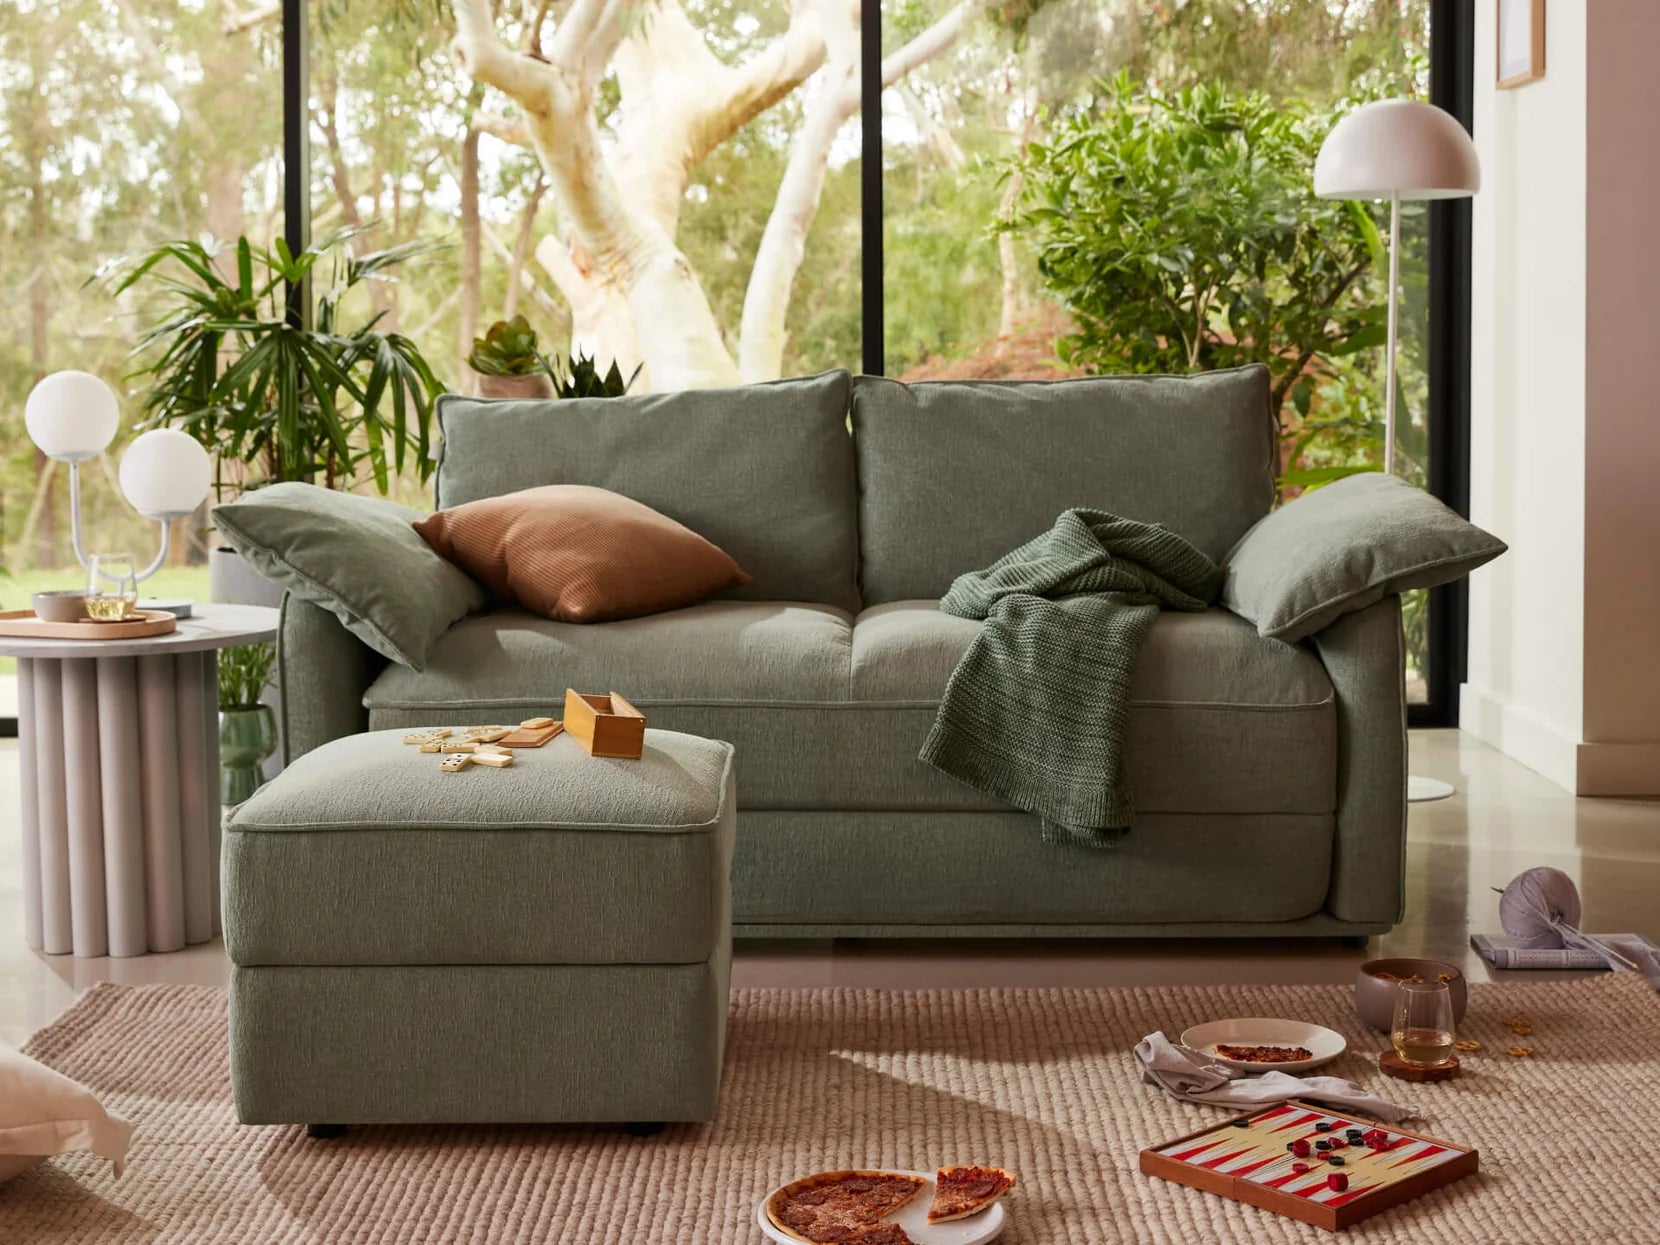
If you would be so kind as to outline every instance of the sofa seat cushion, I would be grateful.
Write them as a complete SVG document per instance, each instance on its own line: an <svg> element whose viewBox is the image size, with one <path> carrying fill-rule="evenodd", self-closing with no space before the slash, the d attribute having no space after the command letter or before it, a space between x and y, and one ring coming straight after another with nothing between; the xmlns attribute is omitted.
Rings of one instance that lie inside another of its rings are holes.
<svg viewBox="0 0 1660 1245"><path fill-rule="evenodd" d="M1331 813L1335 807L1336 733L1334 689L1312 651L1262 639L1248 623L1224 610L1199 613L1161 612L1139 654L1131 684L1127 778L1139 813ZM851 687L855 701L888 707L894 739L914 738L904 761L920 769L914 753L932 720L943 686L982 624L942 613L934 601L906 601L873 607L860 614L854 630ZM952 782L955 799L947 806L990 809L1002 806ZM905 769L897 766L884 777L898 785L906 781ZM922 803L894 803L892 808L929 807Z"/></svg>
<svg viewBox="0 0 1660 1245"><path fill-rule="evenodd" d="M720 601L641 619L590 625L561 624L515 612L465 619L440 641L425 673L388 666L364 698L375 729L405 728L437 721L517 721L534 713L559 713L566 686L589 692L618 690L645 713L652 726L727 740L736 746L742 807L755 809L1000 810L1007 807L916 760L949 675L980 624L942 614L933 601L900 602L868 609L856 619L830 607ZM1332 687L1313 652L1260 638L1249 624L1221 610L1200 615L1162 614L1141 653L1132 689L1129 777L1140 811L1194 813L1331 813L1335 807L1335 717Z"/></svg>
<svg viewBox="0 0 1660 1245"><path fill-rule="evenodd" d="M732 749L716 741L651 729L640 760L593 759L569 736L517 754L511 767L442 773L438 757L401 743L401 732L374 732L337 739L302 756L236 810L225 826L223 863L227 952L236 965L547 964L676 964L705 962L728 938L728 874L735 835Z"/></svg>

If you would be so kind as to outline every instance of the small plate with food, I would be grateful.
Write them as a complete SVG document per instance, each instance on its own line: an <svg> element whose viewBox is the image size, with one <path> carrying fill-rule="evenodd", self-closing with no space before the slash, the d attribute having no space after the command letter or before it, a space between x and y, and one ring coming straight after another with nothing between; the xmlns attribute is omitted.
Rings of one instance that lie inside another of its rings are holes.
<svg viewBox="0 0 1660 1245"><path fill-rule="evenodd" d="M847 1241L851 1245L983 1245L1002 1235L1008 1215L999 1199L1015 1185L1015 1177L1004 1169L977 1165L942 1167L934 1173L904 1170L848 1170L821 1172L795 1180L773 1191L757 1208L757 1224L771 1240L785 1244Z"/></svg>
<svg viewBox="0 0 1660 1245"><path fill-rule="evenodd" d="M1301 1021L1267 1018L1238 1018L1217 1021L1190 1027L1181 1036L1182 1045L1228 1066L1246 1072L1284 1071L1301 1072L1328 1063L1346 1050L1346 1040L1333 1030Z"/></svg>

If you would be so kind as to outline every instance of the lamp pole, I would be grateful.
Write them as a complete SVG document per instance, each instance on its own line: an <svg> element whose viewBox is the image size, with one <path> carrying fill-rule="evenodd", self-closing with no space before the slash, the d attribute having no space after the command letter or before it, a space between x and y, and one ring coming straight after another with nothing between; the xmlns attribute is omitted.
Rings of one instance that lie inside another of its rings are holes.
<svg viewBox="0 0 1660 1245"><path fill-rule="evenodd" d="M1395 190L1391 196L1387 322L1384 474L1393 475L1395 468L1398 328L1400 231L1401 199L1399 191Z"/></svg>

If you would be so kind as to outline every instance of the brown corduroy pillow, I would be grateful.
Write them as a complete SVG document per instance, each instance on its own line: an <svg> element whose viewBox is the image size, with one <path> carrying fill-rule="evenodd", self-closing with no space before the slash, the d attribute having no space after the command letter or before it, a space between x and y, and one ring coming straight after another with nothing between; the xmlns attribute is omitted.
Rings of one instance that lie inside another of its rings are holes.
<svg viewBox="0 0 1660 1245"><path fill-rule="evenodd" d="M412 525L436 553L461 567L502 599L559 621L584 623L632 617L681 607L748 582L750 577L721 549L679 523L634 500L598 487L553 484L480 500L436 512Z"/></svg>

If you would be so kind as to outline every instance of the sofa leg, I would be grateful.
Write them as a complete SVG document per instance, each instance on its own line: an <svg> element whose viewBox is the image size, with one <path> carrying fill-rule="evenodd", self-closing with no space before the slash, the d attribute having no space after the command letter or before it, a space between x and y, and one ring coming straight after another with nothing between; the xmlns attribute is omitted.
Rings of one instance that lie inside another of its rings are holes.
<svg viewBox="0 0 1660 1245"><path fill-rule="evenodd" d="M316 1140L329 1140L338 1138L345 1134L347 1126L342 1124L311 1124L306 1126L307 1137Z"/></svg>
<svg viewBox="0 0 1660 1245"><path fill-rule="evenodd" d="M623 1125L624 1132L633 1137L650 1137L659 1134L666 1128L666 1124L662 1122L628 1122Z"/></svg>
<svg viewBox="0 0 1660 1245"><path fill-rule="evenodd" d="M1340 937L1340 942L1344 947L1352 949L1365 949L1368 945L1371 938L1367 935L1346 935Z"/></svg>

